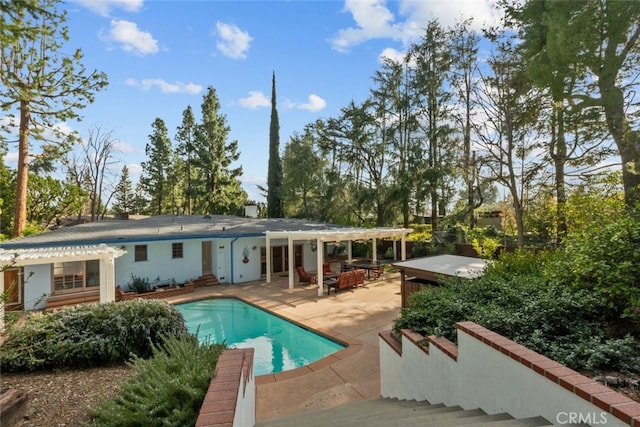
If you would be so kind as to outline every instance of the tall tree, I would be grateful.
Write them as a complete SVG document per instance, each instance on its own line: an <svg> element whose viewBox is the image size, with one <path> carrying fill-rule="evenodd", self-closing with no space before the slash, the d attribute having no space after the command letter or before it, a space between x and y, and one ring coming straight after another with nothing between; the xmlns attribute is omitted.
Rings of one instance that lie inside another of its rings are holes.
<svg viewBox="0 0 640 427"><path fill-rule="evenodd" d="M545 65L553 75L580 80L582 89L571 94L569 101L576 109L600 107L604 113L608 129L617 147L622 165L622 178L625 191L625 201L629 208L640 202L640 130L633 118L635 108L631 108L633 96L637 89L637 75L640 68L640 2L633 0L587 0L567 2L529 0L521 6L507 7L507 11L521 29L525 47L533 61L539 66Z"/></svg>
<svg viewBox="0 0 640 427"><path fill-rule="evenodd" d="M282 176L283 174L280 154L280 138L279 134L280 128L277 108L276 107L276 88L275 71L272 76L271 110L270 125L269 152L268 173L267 184L268 188L267 199L268 218L283 218Z"/></svg>
<svg viewBox="0 0 640 427"><path fill-rule="evenodd" d="M146 144L145 153L150 160L146 162L142 162L141 166L144 172L140 179L141 188L150 196L151 207L150 212L156 215L167 213L168 196L170 189L167 182L168 178L168 169L170 165L172 149L171 148L171 142L167 134L167 129L163 120L157 117L152 125L153 132L149 137L149 143Z"/></svg>
<svg viewBox="0 0 640 427"><path fill-rule="evenodd" d="M303 134L294 134L285 148L282 160L283 166L283 172L282 195L287 217L301 218L324 221L325 208L332 205L322 203L323 182L322 173L323 159L314 152L312 131L308 126Z"/></svg>
<svg viewBox="0 0 640 427"><path fill-rule="evenodd" d="M462 177L466 188L466 214L469 228L473 229L475 225L475 219L474 210L481 206L483 200L478 180L479 176L475 153L472 147L472 133L473 127L472 116L475 102L473 88L478 76L477 60L479 37L470 27L472 20L466 20L457 24L452 33L453 74L452 85L455 90L456 100L459 106L458 113L454 113L454 117L462 133L463 151L461 162Z"/></svg>
<svg viewBox="0 0 640 427"><path fill-rule="evenodd" d="M374 73L373 80L376 85L371 91L371 97L382 144L389 147L389 169L394 181L392 188L393 198L399 201L402 216L402 222L405 227L409 227L412 202L415 192L417 177L414 171L422 161L422 149L419 138L415 135L417 128L415 105L413 71L409 65L409 58L405 57L403 61L399 61L386 58L380 70Z"/></svg>
<svg viewBox="0 0 640 427"><path fill-rule="evenodd" d="M492 178L508 190L515 217L517 232L517 243L519 247L524 246L524 218L527 200L531 197L531 189L544 165L542 160L536 153L540 150L538 130L540 103L539 92L534 90L531 83L524 73L524 65L514 46L513 40L506 39L498 42L496 49L488 60L491 74L483 76L479 94L480 106L486 121L478 124L476 133L480 139L480 144L483 149L483 162L491 171Z"/></svg>
<svg viewBox="0 0 640 427"><path fill-rule="evenodd" d="M184 201L183 212L188 215L192 215L194 191L192 187L192 183L195 159L194 159L196 131L196 121L191 106L189 106L183 111L182 124L178 127L175 139L178 144L176 150L178 155L183 156L183 174L185 181L186 188L184 190Z"/></svg>
<svg viewBox="0 0 640 427"><path fill-rule="evenodd" d="M450 158L455 151L452 145L451 128L448 117L452 95L449 84L452 62L450 35L437 21L430 21L420 42L412 46L410 50L410 57L416 64L416 91L420 93L419 101L421 118L417 119L425 135L424 139L426 158L422 168L419 172L424 186L417 195L418 200L428 195L431 207L431 225L433 233L438 230L438 216L444 214L450 191L453 179L444 179L447 175L451 176L452 169L456 159Z"/></svg>
<svg viewBox="0 0 640 427"><path fill-rule="evenodd" d="M0 19L1 52L0 57L0 103L2 111L18 112L18 157L16 197L13 236L22 236L27 218L27 186L29 177L30 139L45 140L45 130L54 131L55 141L50 141L64 149L70 135L64 135L54 127L57 121L66 121L79 117L78 111L94 101L94 94L107 85L106 75L95 70L88 73L82 62L83 54L79 48L71 56L63 51L64 43L69 40L68 30L65 25L67 12L61 6L59 0L1 1L2 13ZM50 150L56 154L61 150Z"/></svg>
<svg viewBox="0 0 640 427"><path fill-rule="evenodd" d="M117 140L113 138L113 131L104 131L99 125L89 130L88 139L80 141L79 147L81 152L78 158L67 161L68 175L76 178L72 180L87 191L89 195L89 211L91 221L95 221L103 216L103 211L112 195L115 178L111 172L111 167L116 163L115 156Z"/></svg>
<svg viewBox="0 0 640 427"><path fill-rule="evenodd" d="M242 174L242 166L235 167L231 165L239 159L238 141L228 141L230 129L226 120L226 116L220 113L220 104L214 87L209 87L203 98L201 106L202 112L202 119L197 128L195 144L196 161L195 165L199 182L196 204L196 209L198 213L219 214L241 214L247 199L247 194L242 190L239 178Z"/></svg>
<svg viewBox="0 0 640 427"><path fill-rule="evenodd" d="M134 213L134 194L132 181L131 181L128 168L125 164L121 171L120 178L116 186L114 196L114 201L112 208L113 213L117 215Z"/></svg>

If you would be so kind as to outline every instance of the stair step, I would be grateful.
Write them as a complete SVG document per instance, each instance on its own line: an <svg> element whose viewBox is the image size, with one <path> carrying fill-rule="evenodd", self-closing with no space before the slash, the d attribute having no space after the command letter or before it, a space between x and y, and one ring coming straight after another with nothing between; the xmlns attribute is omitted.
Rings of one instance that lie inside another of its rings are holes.
<svg viewBox="0 0 640 427"><path fill-rule="evenodd" d="M218 285L220 284L216 276L212 274L208 274L210 275L204 275L197 278L193 280L195 287L213 286Z"/></svg>
<svg viewBox="0 0 640 427"><path fill-rule="evenodd" d="M344 427L358 427L362 426L373 427L432 427L473 426L477 425L503 427L530 427L550 425L543 417L537 417L518 420L505 413L489 415L479 409L465 410L458 406L445 406L441 404L430 404L426 402L410 401L386 398L360 401L334 407L301 413L257 423L255 427L323 427L327 426Z"/></svg>

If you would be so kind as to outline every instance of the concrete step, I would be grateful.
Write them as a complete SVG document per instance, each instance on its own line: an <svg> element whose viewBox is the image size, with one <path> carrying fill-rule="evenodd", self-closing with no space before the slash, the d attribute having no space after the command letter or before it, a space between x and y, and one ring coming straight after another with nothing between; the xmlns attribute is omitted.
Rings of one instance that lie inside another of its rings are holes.
<svg viewBox="0 0 640 427"><path fill-rule="evenodd" d="M541 417L516 420L506 413L489 415L480 409L464 410L457 406L447 407L441 404L432 405L427 402L408 401L384 398L367 400L355 402L335 407L301 413L285 417L257 423L255 427L323 427L327 426L354 427L366 426L371 427L411 427L415 426L429 427L472 426L477 425L503 427L532 427L550 425L548 421Z"/></svg>

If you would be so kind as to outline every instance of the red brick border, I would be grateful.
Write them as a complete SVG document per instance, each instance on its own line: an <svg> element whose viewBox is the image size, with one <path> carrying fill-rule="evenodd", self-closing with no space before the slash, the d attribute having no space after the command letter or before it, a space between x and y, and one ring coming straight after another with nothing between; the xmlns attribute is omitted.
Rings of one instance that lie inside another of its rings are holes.
<svg viewBox="0 0 640 427"><path fill-rule="evenodd" d="M254 348L245 349L228 349L223 352L218 359L215 372L201 407L199 416L196 422L196 427L232 427L235 414L236 405L240 393L245 394L247 384L252 373ZM244 384L240 383L244 377Z"/></svg>

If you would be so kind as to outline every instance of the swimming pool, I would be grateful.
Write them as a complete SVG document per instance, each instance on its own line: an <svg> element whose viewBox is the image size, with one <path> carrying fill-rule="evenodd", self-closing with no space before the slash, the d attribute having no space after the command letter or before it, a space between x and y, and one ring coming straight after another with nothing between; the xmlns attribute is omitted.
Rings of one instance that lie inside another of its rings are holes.
<svg viewBox="0 0 640 427"><path fill-rule="evenodd" d="M254 347L254 375L261 375L286 371L307 365L344 348L345 346L263 310L235 298L215 298L179 304L175 307L183 314L189 331L197 334L200 342L225 342L228 347L243 348Z"/></svg>

